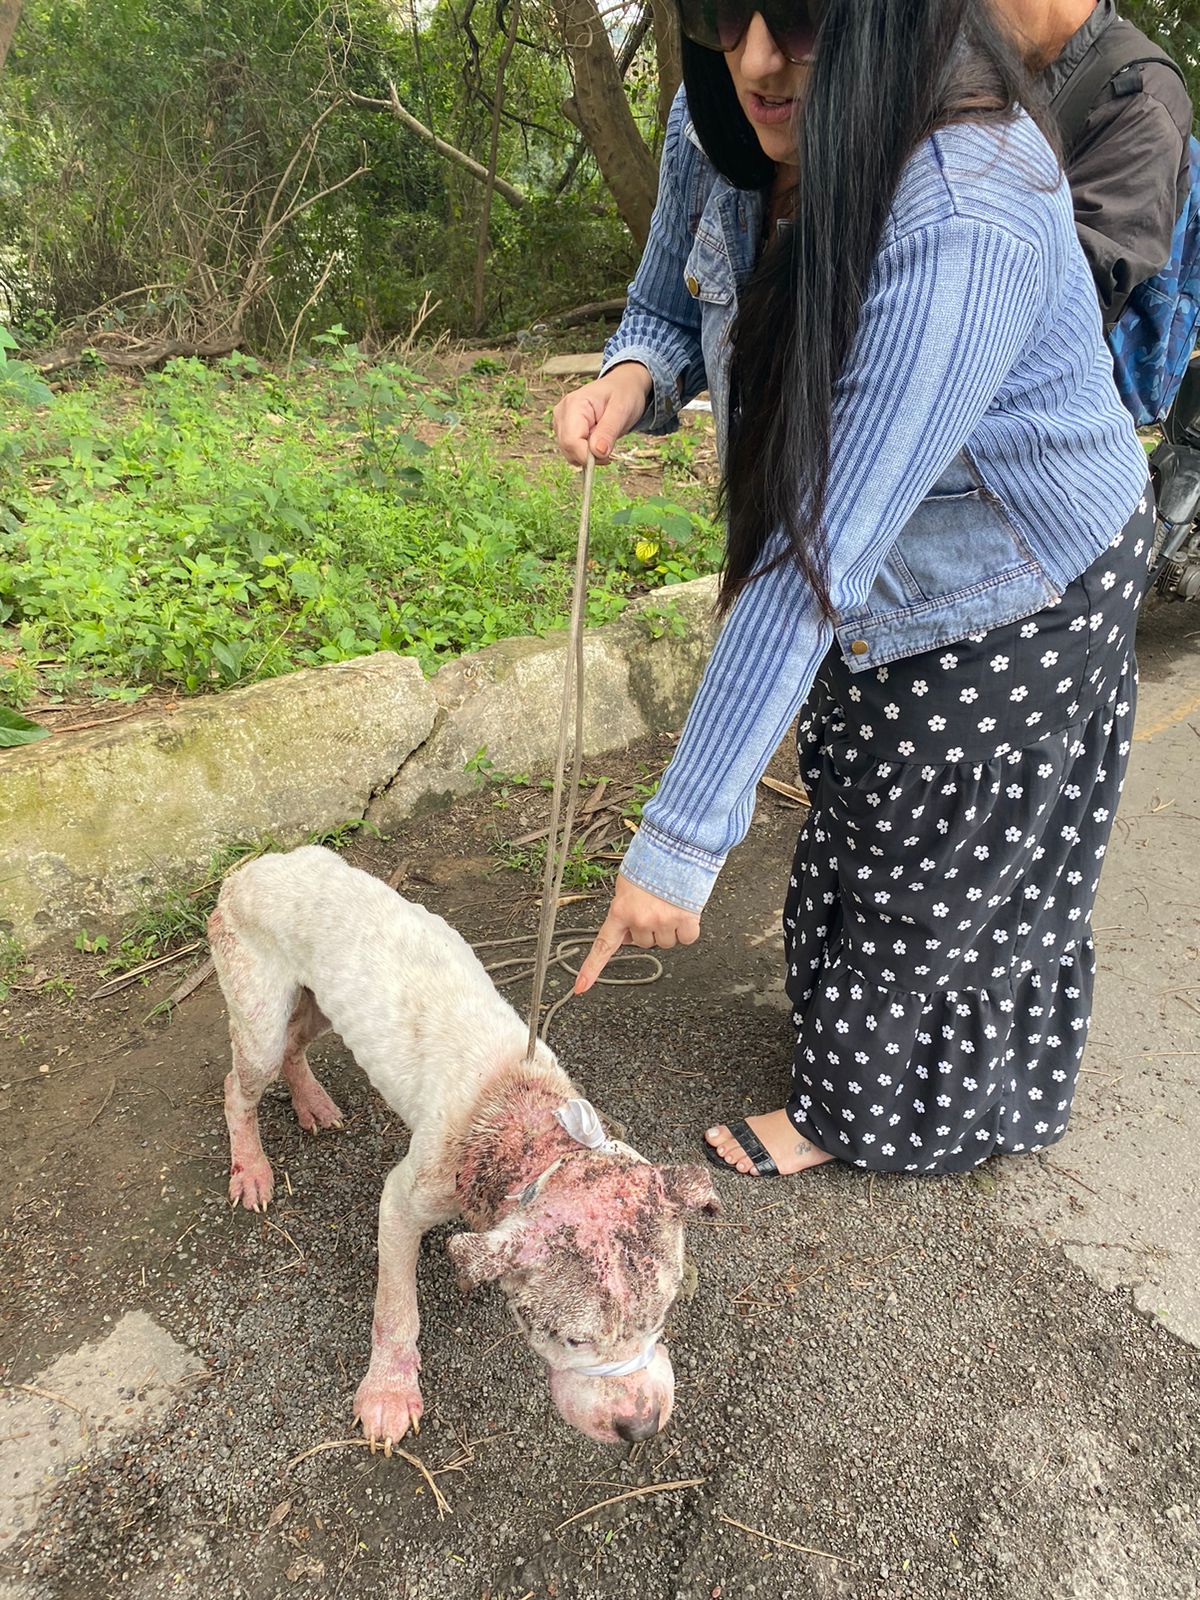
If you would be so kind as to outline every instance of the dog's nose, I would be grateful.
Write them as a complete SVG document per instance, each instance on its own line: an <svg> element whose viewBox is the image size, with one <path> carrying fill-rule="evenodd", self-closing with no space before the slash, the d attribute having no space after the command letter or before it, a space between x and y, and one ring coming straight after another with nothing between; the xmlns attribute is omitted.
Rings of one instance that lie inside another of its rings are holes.
<svg viewBox="0 0 1200 1600"><path fill-rule="evenodd" d="M613 1425L616 1433L624 1441L631 1444L652 1438L660 1431L660 1409L657 1405L651 1413L633 1418L616 1419Z"/></svg>

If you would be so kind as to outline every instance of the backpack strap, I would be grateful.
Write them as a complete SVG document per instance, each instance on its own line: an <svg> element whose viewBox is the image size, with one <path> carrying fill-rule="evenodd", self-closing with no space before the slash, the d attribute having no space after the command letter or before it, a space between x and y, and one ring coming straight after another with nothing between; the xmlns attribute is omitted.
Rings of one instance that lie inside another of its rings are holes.
<svg viewBox="0 0 1200 1600"><path fill-rule="evenodd" d="M1117 18L1092 41L1076 67L1064 81L1051 100L1051 110L1057 122L1065 156L1069 157L1078 143L1090 114L1109 83L1116 97L1139 93L1142 89L1141 65L1155 62L1168 66L1187 86L1183 71L1170 55L1123 18Z"/></svg>

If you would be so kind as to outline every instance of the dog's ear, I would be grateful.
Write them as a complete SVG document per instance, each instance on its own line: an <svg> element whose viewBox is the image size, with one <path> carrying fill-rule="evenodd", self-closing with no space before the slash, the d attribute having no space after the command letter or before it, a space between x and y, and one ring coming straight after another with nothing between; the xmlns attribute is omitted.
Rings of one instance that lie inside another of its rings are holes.
<svg viewBox="0 0 1200 1600"><path fill-rule="evenodd" d="M494 1281L512 1269L518 1257L520 1242L518 1234L513 1229L498 1228L483 1233L459 1232L449 1238L446 1246L457 1273L459 1288L464 1294L483 1283Z"/></svg>
<svg viewBox="0 0 1200 1600"><path fill-rule="evenodd" d="M666 1202L682 1212L698 1211L710 1217L720 1213L721 1203L708 1168L699 1164L659 1169Z"/></svg>

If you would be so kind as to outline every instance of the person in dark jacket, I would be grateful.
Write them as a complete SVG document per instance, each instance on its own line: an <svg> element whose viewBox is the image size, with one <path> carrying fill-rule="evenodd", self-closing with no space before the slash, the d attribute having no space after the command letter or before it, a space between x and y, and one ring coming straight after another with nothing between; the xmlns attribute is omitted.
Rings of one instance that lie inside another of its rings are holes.
<svg viewBox="0 0 1200 1600"><path fill-rule="evenodd" d="M1076 146L1064 155L1078 235L1096 284L1106 331L1117 321L1133 288L1163 269L1169 258L1173 229L1185 203L1188 186L1188 144L1193 111L1182 79L1164 62L1149 61L1138 66L1128 93L1116 93L1108 82L1093 105ZM1084 61L1096 40L1113 27L1137 34L1131 23L1120 17L1112 0L998 0L1020 44L1028 66L1039 74L1052 101Z"/></svg>

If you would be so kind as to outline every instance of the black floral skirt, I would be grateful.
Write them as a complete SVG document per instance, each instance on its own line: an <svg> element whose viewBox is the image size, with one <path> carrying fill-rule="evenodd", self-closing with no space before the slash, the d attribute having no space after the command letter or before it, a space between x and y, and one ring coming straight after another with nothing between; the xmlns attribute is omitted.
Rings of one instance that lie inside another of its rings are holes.
<svg viewBox="0 0 1200 1600"><path fill-rule="evenodd" d="M1089 1021L1095 959L1089 922L1131 743L1136 691L1133 634L1152 549L1153 509L1148 496L1107 550L1052 607L1025 619L863 674L851 674L836 651L827 658L800 717L797 752L813 807L798 842L783 923L797 1039L789 1113L800 1133L840 1159L874 1170L953 1173L996 1154L1040 1150L1066 1131Z"/></svg>

